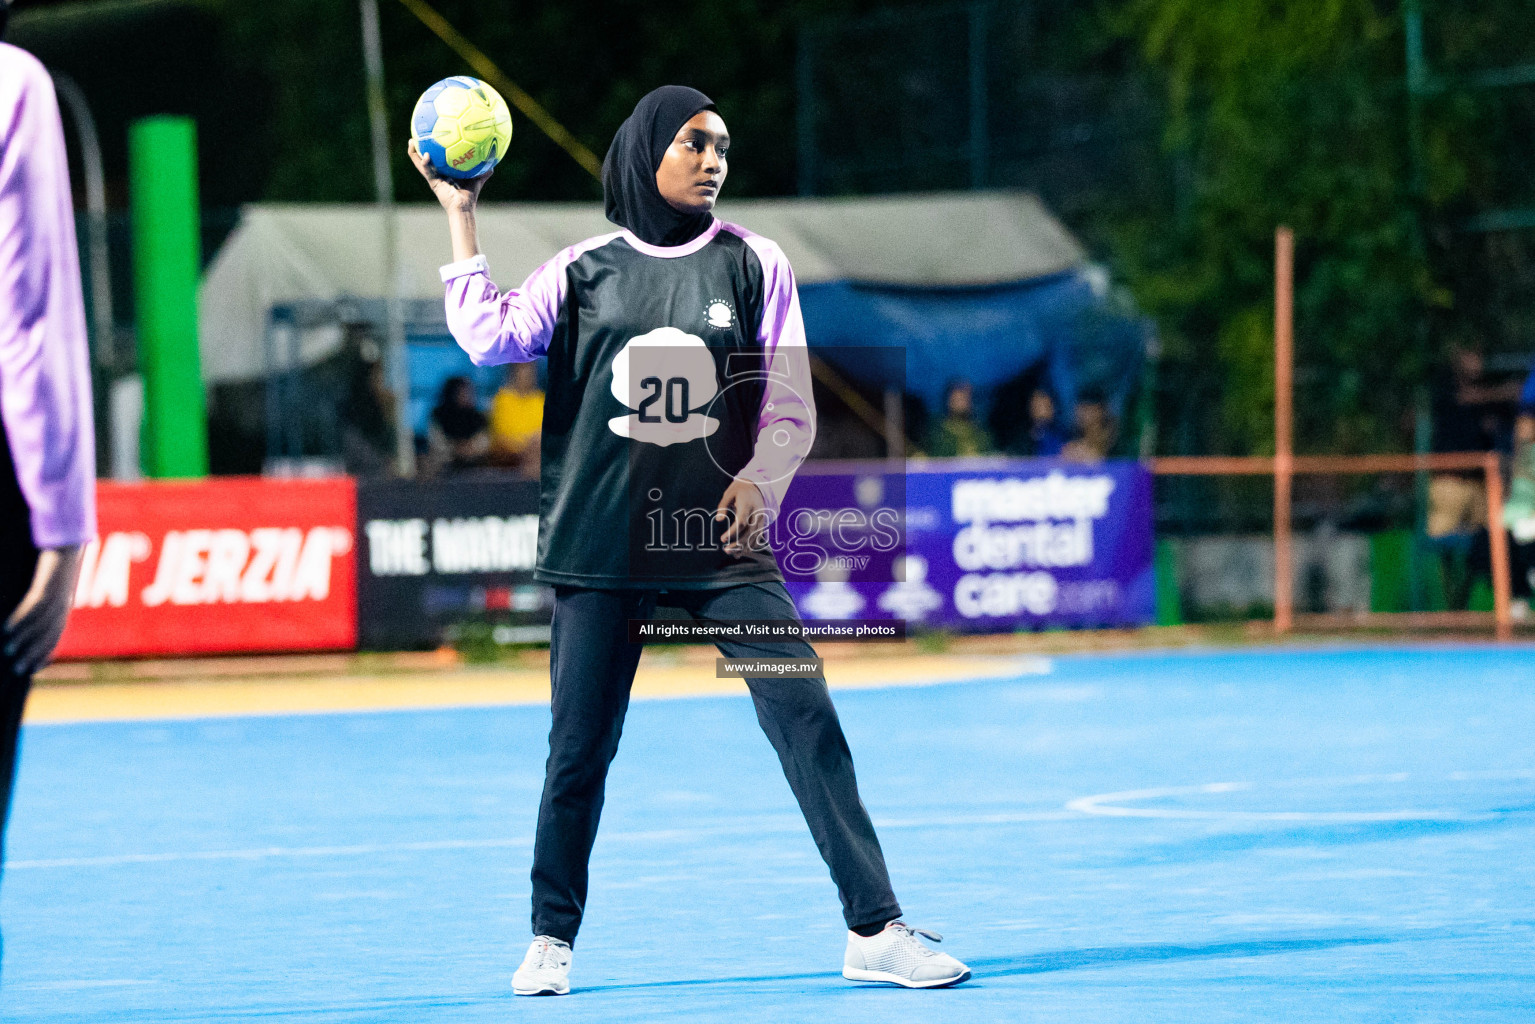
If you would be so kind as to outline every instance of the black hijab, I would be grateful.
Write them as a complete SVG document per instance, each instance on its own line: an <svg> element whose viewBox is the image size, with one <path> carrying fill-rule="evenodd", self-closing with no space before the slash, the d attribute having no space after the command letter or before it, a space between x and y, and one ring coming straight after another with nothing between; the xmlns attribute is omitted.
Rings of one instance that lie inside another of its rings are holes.
<svg viewBox="0 0 1535 1024"><path fill-rule="evenodd" d="M713 213L688 214L675 210L661 195L654 179L663 157L681 127L699 111L716 109L711 99L699 91L683 86L668 85L655 89L640 99L631 115L620 125L603 163L606 217L651 245L671 247L685 244L707 230L713 221Z"/></svg>

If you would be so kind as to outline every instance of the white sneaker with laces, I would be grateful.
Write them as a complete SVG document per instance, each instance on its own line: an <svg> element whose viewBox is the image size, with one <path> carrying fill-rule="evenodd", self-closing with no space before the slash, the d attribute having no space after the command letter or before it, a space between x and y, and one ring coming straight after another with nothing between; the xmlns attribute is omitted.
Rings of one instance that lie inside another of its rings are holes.
<svg viewBox="0 0 1535 1024"><path fill-rule="evenodd" d="M535 936L521 965L515 972L513 978L513 993L521 996L544 995L563 995L569 992L568 976L573 954L571 946L562 940L546 935Z"/></svg>
<svg viewBox="0 0 1535 1024"><path fill-rule="evenodd" d="M971 970L952 956L927 948L919 941L918 935L939 943L941 936L929 931L913 928L897 919L888 923L882 931L873 936L863 937L850 931L842 975L848 980L868 982L885 982L910 988L943 987L960 983L970 978Z"/></svg>

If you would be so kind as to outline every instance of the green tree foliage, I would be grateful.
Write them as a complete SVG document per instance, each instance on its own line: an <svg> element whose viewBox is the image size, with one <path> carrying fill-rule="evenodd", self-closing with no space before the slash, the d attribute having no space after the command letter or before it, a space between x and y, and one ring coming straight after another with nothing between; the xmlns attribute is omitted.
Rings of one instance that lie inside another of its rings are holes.
<svg viewBox="0 0 1535 1024"><path fill-rule="evenodd" d="M1501 208L1535 207L1535 87L1484 89L1486 71L1535 62L1535 2L1494 0L1473 5L1421 0L1428 79L1416 96L1408 92L1404 4L1381 0L1110 0L1101 24L1134 43L1164 98L1163 146L1175 184L1176 201L1113 212L1102 234L1140 301L1162 326L1178 391L1163 418L1185 420L1182 450L1272 451L1272 268L1274 227L1286 223L1296 230L1297 440L1303 450L1339 452L1409 448L1414 393L1440 372L1442 353L1454 343L1527 354L1535 331L1535 256L1531 233L1472 231L1476 215Z"/></svg>
<svg viewBox="0 0 1535 1024"><path fill-rule="evenodd" d="M1423 369L1422 319L1425 308L1448 301L1425 254L1413 192L1399 16L1365 0L1130 0L1113 10L1113 25L1137 39L1147 63L1160 74L1168 98L1165 143L1183 181L1175 208L1130 214L1114 228L1119 250L1136 295L1165 331L1170 359L1213 373L1214 406L1203 428L1218 434L1229 452L1272 451L1272 306L1274 229L1286 223L1297 231L1297 359L1308 372L1297 383L1298 442L1310 450L1384 450L1405 444L1401 418Z"/></svg>
<svg viewBox="0 0 1535 1024"><path fill-rule="evenodd" d="M730 190L738 196L793 191L795 30L802 20L859 11L872 5L854 0L566 0L554 3L430 0L437 10L601 158L617 126L644 92L667 81L693 85L711 95L725 113L734 138ZM234 49L278 86L273 121L283 127L265 194L269 199L370 199L372 189L356 0L227 0L229 24L240 40ZM398 195L413 201L426 196L404 156L410 112L419 93L442 76L472 73L454 53L395 0L380 0L390 118L398 144L394 166ZM486 193L488 199L593 199L601 195L598 183L514 110L514 142Z"/></svg>

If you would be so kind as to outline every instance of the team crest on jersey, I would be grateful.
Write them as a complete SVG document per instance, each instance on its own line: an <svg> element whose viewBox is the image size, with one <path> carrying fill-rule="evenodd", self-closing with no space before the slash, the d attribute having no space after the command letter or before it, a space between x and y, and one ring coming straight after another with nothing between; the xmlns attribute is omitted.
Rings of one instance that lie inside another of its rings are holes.
<svg viewBox="0 0 1535 1024"><path fill-rule="evenodd" d="M727 301L720 299L712 299L706 310L706 322L711 328L720 329L727 329L733 327L735 323L735 315L732 305Z"/></svg>

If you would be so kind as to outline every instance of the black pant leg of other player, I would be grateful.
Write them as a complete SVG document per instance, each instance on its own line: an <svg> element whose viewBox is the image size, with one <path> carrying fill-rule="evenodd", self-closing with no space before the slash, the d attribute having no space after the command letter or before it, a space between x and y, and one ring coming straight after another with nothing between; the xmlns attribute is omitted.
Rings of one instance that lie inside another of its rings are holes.
<svg viewBox="0 0 1535 1024"><path fill-rule="evenodd" d="M29 511L15 478L6 441L0 433L0 624L8 620L30 586L39 554L32 542ZM16 770L21 719L32 678L14 672L5 656L0 652L0 846L2 850Z"/></svg>

